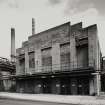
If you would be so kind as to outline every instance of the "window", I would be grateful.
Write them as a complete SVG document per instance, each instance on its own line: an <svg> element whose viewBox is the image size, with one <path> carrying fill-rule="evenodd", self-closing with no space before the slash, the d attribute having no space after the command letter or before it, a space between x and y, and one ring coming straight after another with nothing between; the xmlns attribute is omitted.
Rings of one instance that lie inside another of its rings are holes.
<svg viewBox="0 0 105 105"><path fill-rule="evenodd" d="M29 68L35 68L35 63L34 56L34 52L30 52L32 53L29 53Z"/></svg>
<svg viewBox="0 0 105 105"><path fill-rule="evenodd" d="M70 68L70 53L63 53L65 54L61 54L61 70L69 70Z"/></svg>
<svg viewBox="0 0 105 105"><path fill-rule="evenodd" d="M60 46L60 51L61 65L61 70L69 70L70 68L70 43L67 43Z"/></svg>
<svg viewBox="0 0 105 105"><path fill-rule="evenodd" d="M51 48L47 48L47 49L42 50L42 61L43 71L51 71L52 65L52 59L51 52Z"/></svg>

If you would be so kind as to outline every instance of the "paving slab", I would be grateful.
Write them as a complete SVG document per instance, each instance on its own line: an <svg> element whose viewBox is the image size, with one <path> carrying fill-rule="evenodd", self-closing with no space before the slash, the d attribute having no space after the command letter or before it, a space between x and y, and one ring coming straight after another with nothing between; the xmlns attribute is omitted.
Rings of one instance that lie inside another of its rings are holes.
<svg viewBox="0 0 105 105"><path fill-rule="evenodd" d="M71 104L86 105L105 105L105 96L97 96L99 97L95 96L82 96L78 95L80 96L74 95L61 95L47 94L30 94L16 93L1 92L0 93L0 98L7 98L14 99L23 100L38 101L45 101L49 102L64 103Z"/></svg>

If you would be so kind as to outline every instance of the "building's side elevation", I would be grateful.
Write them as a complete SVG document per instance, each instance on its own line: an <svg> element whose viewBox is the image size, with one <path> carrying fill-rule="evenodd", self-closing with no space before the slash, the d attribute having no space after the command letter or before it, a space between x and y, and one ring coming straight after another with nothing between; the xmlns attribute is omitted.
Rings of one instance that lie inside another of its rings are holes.
<svg viewBox="0 0 105 105"><path fill-rule="evenodd" d="M100 91L100 76L96 72L100 70L100 50L99 43L97 35L97 25L93 25L85 28L82 28L82 24L81 22L70 26L70 22L58 26L50 29L33 35L28 38L28 41L22 43L22 48L17 49L16 52L18 58L16 62L16 82L17 92L34 93L41 93L62 94L70 94L93 95Z"/></svg>

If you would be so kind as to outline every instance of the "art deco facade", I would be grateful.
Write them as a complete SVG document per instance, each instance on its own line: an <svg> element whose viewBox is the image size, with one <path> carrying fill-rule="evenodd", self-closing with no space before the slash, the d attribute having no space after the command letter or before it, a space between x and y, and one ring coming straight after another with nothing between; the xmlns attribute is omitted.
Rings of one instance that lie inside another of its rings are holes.
<svg viewBox="0 0 105 105"><path fill-rule="evenodd" d="M17 92L32 93L40 93L61 94L66 94L93 95L97 93L97 91L100 91L100 82L96 79L100 80L100 79L99 75L97 78L96 72L101 70L100 69L100 58L101 60L100 54L100 50L99 43L97 35L97 25L92 25L88 27L84 28L82 28L82 24L81 22L73 25L71 25L70 22L63 24L47 30L30 36L28 37L28 41L26 41L22 43L22 47L17 49L16 52L18 58L16 62L16 82Z"/></svg>

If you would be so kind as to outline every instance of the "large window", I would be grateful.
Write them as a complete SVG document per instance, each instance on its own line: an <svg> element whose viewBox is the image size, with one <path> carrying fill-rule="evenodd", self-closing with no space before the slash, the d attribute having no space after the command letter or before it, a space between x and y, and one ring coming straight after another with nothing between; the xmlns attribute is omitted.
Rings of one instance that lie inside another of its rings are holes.
<svg viewBox="0 0 105 105"><path fill-rule="evenodd" d="M34 58L35 60L34 56L34 52L30 52L32 53L29 53L29 68L35 68L35 61Z"/></svg>
<svg viewBox="0 0 105 105"><path fill-rule="evenodd" d="M70 53L63 53L65 54L61 54L61 70L69 70L70 68Z"/></svg>
<svg viewBox="0 0 105 105"><path fill-rule="evenodd" d="M51 71L52 67L52 59L51 52L51 48L47 48L47 49L42 50L42 67L43 71Z"/></svg>
<svg viewBox="0 0 105 105"><path fill-rule="evenodd" d="M51 71L52 65L52 57L51 56L49 57L43 57L42 60L43 71Z"/></svg>
<svg viewBox="0 0 105 105"><path fill-rule="evenodd" d="M70 43L67 43L60 46L60 52L61 66L61 70L69 70L70 68Z"/></svg>

